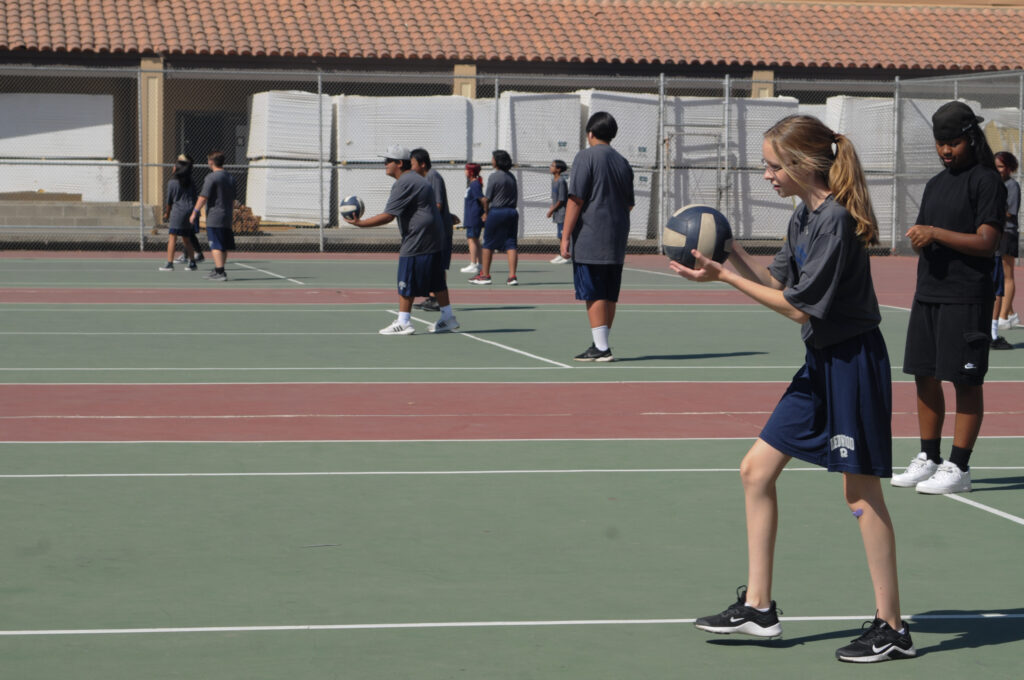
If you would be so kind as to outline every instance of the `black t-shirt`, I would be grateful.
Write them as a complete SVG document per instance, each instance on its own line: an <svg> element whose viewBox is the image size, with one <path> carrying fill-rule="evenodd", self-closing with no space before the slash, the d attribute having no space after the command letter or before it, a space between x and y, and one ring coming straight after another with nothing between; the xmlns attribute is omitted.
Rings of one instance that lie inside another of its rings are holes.
<svg viewBox="0 0 1024 680"><path fill-rule="evenodd" d="M1003 229L1006 209L1006 189L998 173L993 169L976 164L968 168L954 173L947 169L932 178L925 187L916 224L929 225L961 233L974 234L983 223L999 229ZM937 243L933 243L920 250L915 299L922 302L937 303L967 303L990 302L994 296L992 273L995 260L992 256L981 257L969 255Z"/></svg>

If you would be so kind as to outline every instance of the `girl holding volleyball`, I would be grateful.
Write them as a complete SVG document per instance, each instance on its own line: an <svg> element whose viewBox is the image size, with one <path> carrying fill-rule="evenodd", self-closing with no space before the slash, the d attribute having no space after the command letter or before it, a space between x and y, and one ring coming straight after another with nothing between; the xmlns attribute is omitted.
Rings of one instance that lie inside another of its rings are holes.
<svg viewBox="0 0 1024 680"><path fill-rule="evenodd" d="M851 141L810 116L791 116L781 120L765 133L763 144L764 177L781 197L797 196L802 202L790 219L785 242L768 269L761 267L736 243L728 260L735 269L727 269L696 252L694 270L672 261L669 267L688 280L725 282L765 306L800 324L807 357L740 466L745 499L748 552L748 586L738 589L738 600L722 613L697 619L696 627L709 632L773 637L781 634L776 605L771 596L774 552L778 523L776 480L793 457L842 474L845 500L859 525L874 591L876 617L861 636L836 652L838 660L866 663L916 656L908 625L901 619L893 526L882 493L881 479L892 475L891 422L891 371L885 343L878 328L881 318L871 276L867 246L877 242L878 230L861 165Z"/></svg>

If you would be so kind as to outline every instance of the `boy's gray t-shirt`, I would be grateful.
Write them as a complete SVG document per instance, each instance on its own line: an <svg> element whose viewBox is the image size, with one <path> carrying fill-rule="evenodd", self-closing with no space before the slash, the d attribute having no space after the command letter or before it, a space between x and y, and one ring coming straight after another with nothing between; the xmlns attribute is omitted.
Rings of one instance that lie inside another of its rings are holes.
<svg viewBox="0 0 1024 680"><path fill-rule="evenodd" d="M572 174L569 186L569 195L582 200L581 213L572 237L572 254L574 262L590 264L623 264L630 226L629 211L634 205L633 171L624 157L607 144L597 144L578 152L572 164Z"/></svg>
<svg viewBox="0 0 1024 680"><path fill-rule="evenodd" d="M440 212L445 231L445 236L450 244L453 237L453 222L448 200L446 188L443 178L434 168L431 168L426 175L426 179L430 184L435 196L435 203L440 205Z"/></svg>
<svg viewBox="0 0 1024 680"><path fill-rule="evenodd" d="M488 201L488 209L495 208L517 208L518 192L516 179L509 171L497 170L488 176L485 195Z"/></svg>
<svg viewBox="0 0 1024 680"><path fill-rule="evenodd" d="M384 212L396 217L402 240L399 255L403 257L422 255L441 251L443 228L441 217L436 205L435 195L427 180L410 170L405 172L394 182Z"/></svg>
<svg viewBox="0 0 1024 680"><path fill-rule="evenodd" d="M846 209L830 197L814 211L809 211L806 204L801 204L791 217L785 242L769 268L771 276L785 286L784 297L792 305L810 316L810 320L801 327L803 341L817 348L833 345L877 327L881 317L872 281L867 251L860 239L855 234L855 221Z"/></svg>
<svg viewBox="0 0 1024 680"><path fill-rule="evenodd" d="M216 170L207 175L204 181L200 196L207 198L206 211L206 228L232 228L233 208L236 192L234 177L224 170Z"/></svg>
<svg viewBox="0 0 1024 680"><path fill-rule="evenodd" d="M564 222L565 216L566 205L568 198L568 188L565 176L561 176L557 179L552 181L551 204L554 205L561 202L561 206L552 213L552 221L557 224Z"/></svg>

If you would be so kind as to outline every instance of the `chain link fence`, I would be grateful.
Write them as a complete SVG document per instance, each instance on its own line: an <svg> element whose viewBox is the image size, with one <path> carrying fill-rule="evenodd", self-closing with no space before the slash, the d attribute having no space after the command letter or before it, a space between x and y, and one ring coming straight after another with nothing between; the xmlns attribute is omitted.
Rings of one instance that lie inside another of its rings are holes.
<svg viewBox="0 0 1024 680"><path fill-rule="evenodd" d="M382 212L391 186L379 155L391 144L426 148L446 184L452 212L462 214L466 162L478 162L488 171L493 149L504 148L512 155L520 191L520 244L524 251L555 249L554 226L545 214L551 202L549 164L556 158L569 163L585 144L583 127L591 111L610 111L620 124L614 145L634 166L636 199L630 234L632 252L657 252L661 226L678 207L696 202L715 206L729 218L737 237L765 253L778 246L794 204L777 196L761 175L762 132L784 115L813 114L854 141L865 167L886 253L910 250L902 234L914 221L924 182L938 171L929 116L946 100L961 98L981 115L993 150L1010 150L1020 158L1024 132L1024 72L907 80L849 81L706 78L453 74L84 68L0 66L0 248L162 250L166 245L163 198L175 157L184 152L197 161L193 180L201 184L209 151L222 150L239 189L235 226L239 250L268 251L396 250L399 238L396 225L360 230L339 219L337 205L344 196L359 195L370 215ZM456 232L456 249L466 247Z"/></svg>

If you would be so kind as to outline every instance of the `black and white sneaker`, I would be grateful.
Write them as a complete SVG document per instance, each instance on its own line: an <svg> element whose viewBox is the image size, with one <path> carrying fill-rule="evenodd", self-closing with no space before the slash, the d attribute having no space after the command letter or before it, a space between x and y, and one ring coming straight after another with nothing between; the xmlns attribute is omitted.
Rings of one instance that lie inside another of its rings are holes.
<svg viewBox="0 0 1024 680"><path fill-rule="evenodd" d="M600 362L609 362L615 360L610 349L603 350L598 350L595 345L592 344L588 349L574 357L574 360L578 361L587 362L593 361Z"/></svg>
<svg viewBox="0 0 1024 680"><path fill-rule="evenodd" d="M694 626L703 631L719 634L728 634L737 633L761 637L775 637L781 635L782 628L778 618L778 608L773 600L767 612L762 612L755 608L746 606L746 586L739 586L737 590L737 601L722 613L697 619Z"/></svg>
<svg viewBox="0 0 1024 680"><path fill-rule="evenodd" d="M436 298L432 297L428 297L423 301L413 305L415 308L426 311L440 311L441 308Z"/></svg>
<svg viewBox="0 0 1024 680"><path fill-rule="evenodd" d="M836 657L839 661L858 663L870 663L916 657L916 652L911 639L909 625L903 622L904 629L903 633L896 631L883 620L876 618L871 623L865 622L866 630L860 637L854 640L848 645L837 650Z"/></svg>

